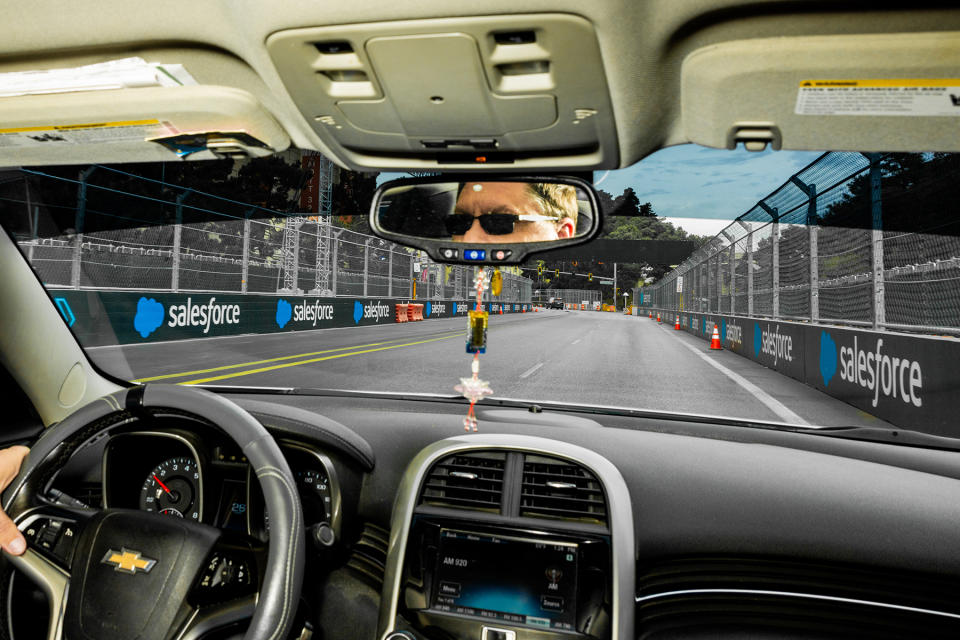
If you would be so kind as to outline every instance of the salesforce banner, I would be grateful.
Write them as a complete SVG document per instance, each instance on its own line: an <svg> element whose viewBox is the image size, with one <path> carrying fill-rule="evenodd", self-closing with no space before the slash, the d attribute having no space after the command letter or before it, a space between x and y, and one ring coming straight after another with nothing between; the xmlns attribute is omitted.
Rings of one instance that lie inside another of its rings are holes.
<svg viewBox="0 0 960 640"><path fill-rule="evenodd" d="M302 296L192 293L91 291L51 291L54 302L67 323L85 346L138 343L246 334L286 332L330 328L392 324L396 323L396 305L411 302L423 305L423 320L464 316L473 305L460 301L428 301L380 298L325 298ZM513 313L530 311L530 305L494 303L492 313Z"/></svg>
<svg viewBox="0 0 960 640"><path fill-rule="evenodd" d="M960 339L881 332L708 314L680 312L681 328L707 341L711 340L714 324L718 327L723 347L809 385L896 425L938 435L957 437L956 416L956 390L960 385ZM674 324L675 312L662 312L664 324Z"/></svg>
<svg viewBox="0 0 960 640"><path fill-rule="evenodd" d="M916 337L900 334L821 327L808 327L806 349L807 383L829 394L898 425L940 435L957 437L956 407L957 389L960 384L960 368L956 364L960 355L960 341L939 337Z"/></svg>

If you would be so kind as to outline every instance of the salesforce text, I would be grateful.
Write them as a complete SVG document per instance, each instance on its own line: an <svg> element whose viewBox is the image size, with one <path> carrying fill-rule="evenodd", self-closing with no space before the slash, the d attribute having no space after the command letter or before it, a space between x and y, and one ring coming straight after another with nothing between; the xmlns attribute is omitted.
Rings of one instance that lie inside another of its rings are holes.
<svg viewBox="0 0 960 640"><path fill-rule="evenodd" d="M884 339L878 339L874 351L863 351L858 348L858 337L854 336L853 347L841 347L839 353L841 379L855 383L873 392L872 406L877 407L879 393L892 398L899 398L905 403L911 403L917 407L923 406L920 394L922 387L922 371L919 363L905 358L892 357L881 353Z"/></svg>
<svg viewBox="0 0 960 640"><path fill-rule="evenodd" d="M170 305L168 326L173 327L202 326L204 334L208 333L211 325L232 324L239 324L240 312L240 307L234 304L214 305L216 298L212 296L206 304L194 305L189 296L185 305Z"/></svg>

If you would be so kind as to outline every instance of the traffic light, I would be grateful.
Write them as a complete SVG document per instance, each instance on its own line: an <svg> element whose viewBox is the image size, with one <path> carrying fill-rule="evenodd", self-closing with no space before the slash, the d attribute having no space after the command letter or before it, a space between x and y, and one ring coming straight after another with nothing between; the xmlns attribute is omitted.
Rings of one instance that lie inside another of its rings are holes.
<svg viewBox="0 0 960 640"><path fill-rule="evenodd" d="M555 274L557 277L559 276L560 272L559 268L558 268L556 269L555 270Z"/></svg>
<svg viewBox="0 0 960 640"><path fill-rule="evenodd" d="M492 295L496 296L500 296L502 291L502 275L498 269L496 269L491 279L491 291Z"/></svg>
<svg viewBox="0 0 960 640"><path fill-rule="evenodd" d="M588 273L588 281L591 282L592 282L592 273Z"/></svg>
<svg viewBox="0 0 960 640"><path fill-rule="evenodd" d="M538 269L537 267L538 273L538 275L542 275L543 273L543 264L538 264Z"/></svg>

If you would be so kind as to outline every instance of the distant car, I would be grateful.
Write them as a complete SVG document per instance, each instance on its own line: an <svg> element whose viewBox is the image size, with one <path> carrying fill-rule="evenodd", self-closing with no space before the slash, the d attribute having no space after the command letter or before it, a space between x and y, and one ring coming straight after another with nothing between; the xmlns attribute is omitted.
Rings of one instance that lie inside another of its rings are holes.
<svg viewBox="0 0 960 640"><path fill-rule="evenodd" d="M564 305L563 300L559 298L553 300L548 304L548 308L553 309L563 309Z"/></svg>

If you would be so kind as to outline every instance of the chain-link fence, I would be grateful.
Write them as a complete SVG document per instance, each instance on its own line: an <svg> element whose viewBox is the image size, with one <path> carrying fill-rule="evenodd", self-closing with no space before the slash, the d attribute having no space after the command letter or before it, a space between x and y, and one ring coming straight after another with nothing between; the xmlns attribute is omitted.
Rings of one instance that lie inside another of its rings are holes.
<svg viewBox="0 0 960 640"><path fill-rule="evenodd" d="M133 190L111 194L113 202L120 202L124 209L107 211L84 206L85 201L77 197L77 227L81 228L83 216L92 219L124 218L126 213L152 206L173 223L66 234L40 233L42 213L58 205L43 198L33 178L33 196L24 177L22 188L4 190L0 200L7 208L23 208L13 212L29 221L14 235L44 284L50 288L138 290L183 292L296 293L307 295L465 300L473 297L474 267L433 263L421 252L339 226L331 216L285 214L191 190L139 193ZM503 269L502 293L489 299L495 302L531 302L532 281ZM80 184L81 192L92 185L43 174L44 183L63 181ZM192 216L204 221L187 222Z"/></svg>
<svg viewBox="0 0 960 640"><path fill-rule="evenodd" d="M560 299L566 303L577 304L587 304L591 310L596 305L601 304L601 291L597 290L567 289L541 289L534 291L533 302L537 304L546 304L555 299Z"/></svg>
<svg viewBox="0 0 960 640"><path fill-rule="evenodd" d="M953 154L869 154L827 152L741 216L654 285L635 290L634 299L649 307L898 329L960 333L960 219L954 211L960 194L960 156Z"/></svg>

